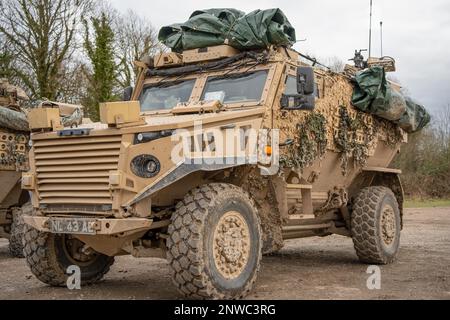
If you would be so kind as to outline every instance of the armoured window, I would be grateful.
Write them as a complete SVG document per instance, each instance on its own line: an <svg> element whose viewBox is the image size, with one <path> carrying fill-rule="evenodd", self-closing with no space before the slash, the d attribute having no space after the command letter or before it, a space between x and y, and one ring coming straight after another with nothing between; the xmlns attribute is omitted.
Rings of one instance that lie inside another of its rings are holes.
<svg viewBox="0 0 450 320"><path fill-rule="evenodd" d="M159 85L152 85L145 87L140 97L141 109L142 112L148 111L159 110L172 109L179 103L183 103L188 102L194 87L196 80L187 80L185 81L181 81L158 84Z"/></svg>
<svg viewBox="0 0 450 320"><path fill-rule="evenodd" d="M292 76L288 76L286 82L285 94L288 95L294 95L298 94L297 91L297 82L296 77Z"/></svg>
<svg viewBox="0 0 450 320"><path fill-rule="evenodd" d="M315 97L319 99L321 97L320 94L321 94L320 91L318 83L316 82L314 86L314 93Z"/></svg>
<svg viewBox="0 0 450 320"><path fill-rule="evenodd" d="M256 102L261 100L263 91L268 75L268 70L250 73L234 75L228 75L220 77L208 78L202 97L203 102L211 97L221 97L223 103L228 104L243 102Z"/></svg>

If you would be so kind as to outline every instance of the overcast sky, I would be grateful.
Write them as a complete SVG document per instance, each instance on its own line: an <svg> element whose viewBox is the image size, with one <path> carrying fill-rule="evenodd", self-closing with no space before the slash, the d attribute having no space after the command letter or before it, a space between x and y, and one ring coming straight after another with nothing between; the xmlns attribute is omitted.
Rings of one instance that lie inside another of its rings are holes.
<svg viewBox="0 0 450 320"><path fill-rule="evenodd" d="M427 1L417 0L374 0L373 28L373 55L380 55L380 33L379 22L383 20L384 32L384 55L393 56L397 61L397 71L394 75L409 91L412 97L424 104L434 113L450 102L450 0L431 0ZM304 39L308 41L296 43L295 48L300 51L322 57L336 56L343 60L351 59L355 49L368 48L369 0L316 0L312 1L302 0L261 0L257 1L247 0L183 0L179 1L119 0L108 0L120 11L133 10L149 19L156 28L173 23L184 22L194 10L200 9L232 7L248 12L258 9L279 8L283 10L296 30L298 40Z"/></svg>

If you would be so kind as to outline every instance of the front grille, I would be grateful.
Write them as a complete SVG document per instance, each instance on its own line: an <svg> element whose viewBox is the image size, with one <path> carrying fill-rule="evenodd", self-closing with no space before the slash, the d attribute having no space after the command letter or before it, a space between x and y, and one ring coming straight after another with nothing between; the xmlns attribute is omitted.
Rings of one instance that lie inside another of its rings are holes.
<svg viewBox="0 0 450 320"><path fill-rule="evenodd" d="M81 205L112 205L112 199L109 187L109 171L118 169L121 140L121 135L67 138L57 138L33 141L37 180L40 204L49 205L76 204Z"/></svg>

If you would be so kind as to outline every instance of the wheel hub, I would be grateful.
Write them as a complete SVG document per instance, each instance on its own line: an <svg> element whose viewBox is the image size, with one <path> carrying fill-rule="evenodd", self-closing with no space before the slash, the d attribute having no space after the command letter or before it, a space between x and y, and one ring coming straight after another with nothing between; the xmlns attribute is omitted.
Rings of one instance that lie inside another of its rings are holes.
<svg viewBox="0 0 450 320"><path fill-rule="evenodd" d="M72 237L68 236L64 236L64 242L63 247L67 257L75 264L80 266L84 266L89 265L96 259L96 254L87 250L84 250L84 244L80 241Z"/></svg>
<svg viewBox="0 0 450 320"><path fill-rule="evenodd" d="M395 239L396 231L396 226L395 213L394 209L390 206L386 205L382 212L381 229L382 238L386 245L392 245Z"/></svg>
<svg viewBox="0 0 450 320"><path fill-rule="evenodd" d="M221 275L228 279L235 279L241 274L248 262L250 250L250 235L249 228L245 220L240 213L232 211L225 214L221 218L215 229L213 246L215 263Z"/></svg>

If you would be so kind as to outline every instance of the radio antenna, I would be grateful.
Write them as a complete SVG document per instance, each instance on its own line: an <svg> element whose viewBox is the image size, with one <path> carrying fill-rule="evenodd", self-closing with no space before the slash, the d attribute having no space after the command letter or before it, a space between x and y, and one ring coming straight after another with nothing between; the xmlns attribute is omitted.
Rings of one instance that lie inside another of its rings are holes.
<svg viewBox="0 0 450 320"><path fill-rule="evenodd" d="M370 0L370 20L369 37L369 58L371 57L371 53L372 39L372 18L373 0Z"/></svg>
<svg viewBox="0 0 450 320"><path fill-rule="evenodd" d="M380 35L381 39L381 57L383 57L383 21L380 21L380 31L381 37Z"/></svg>

